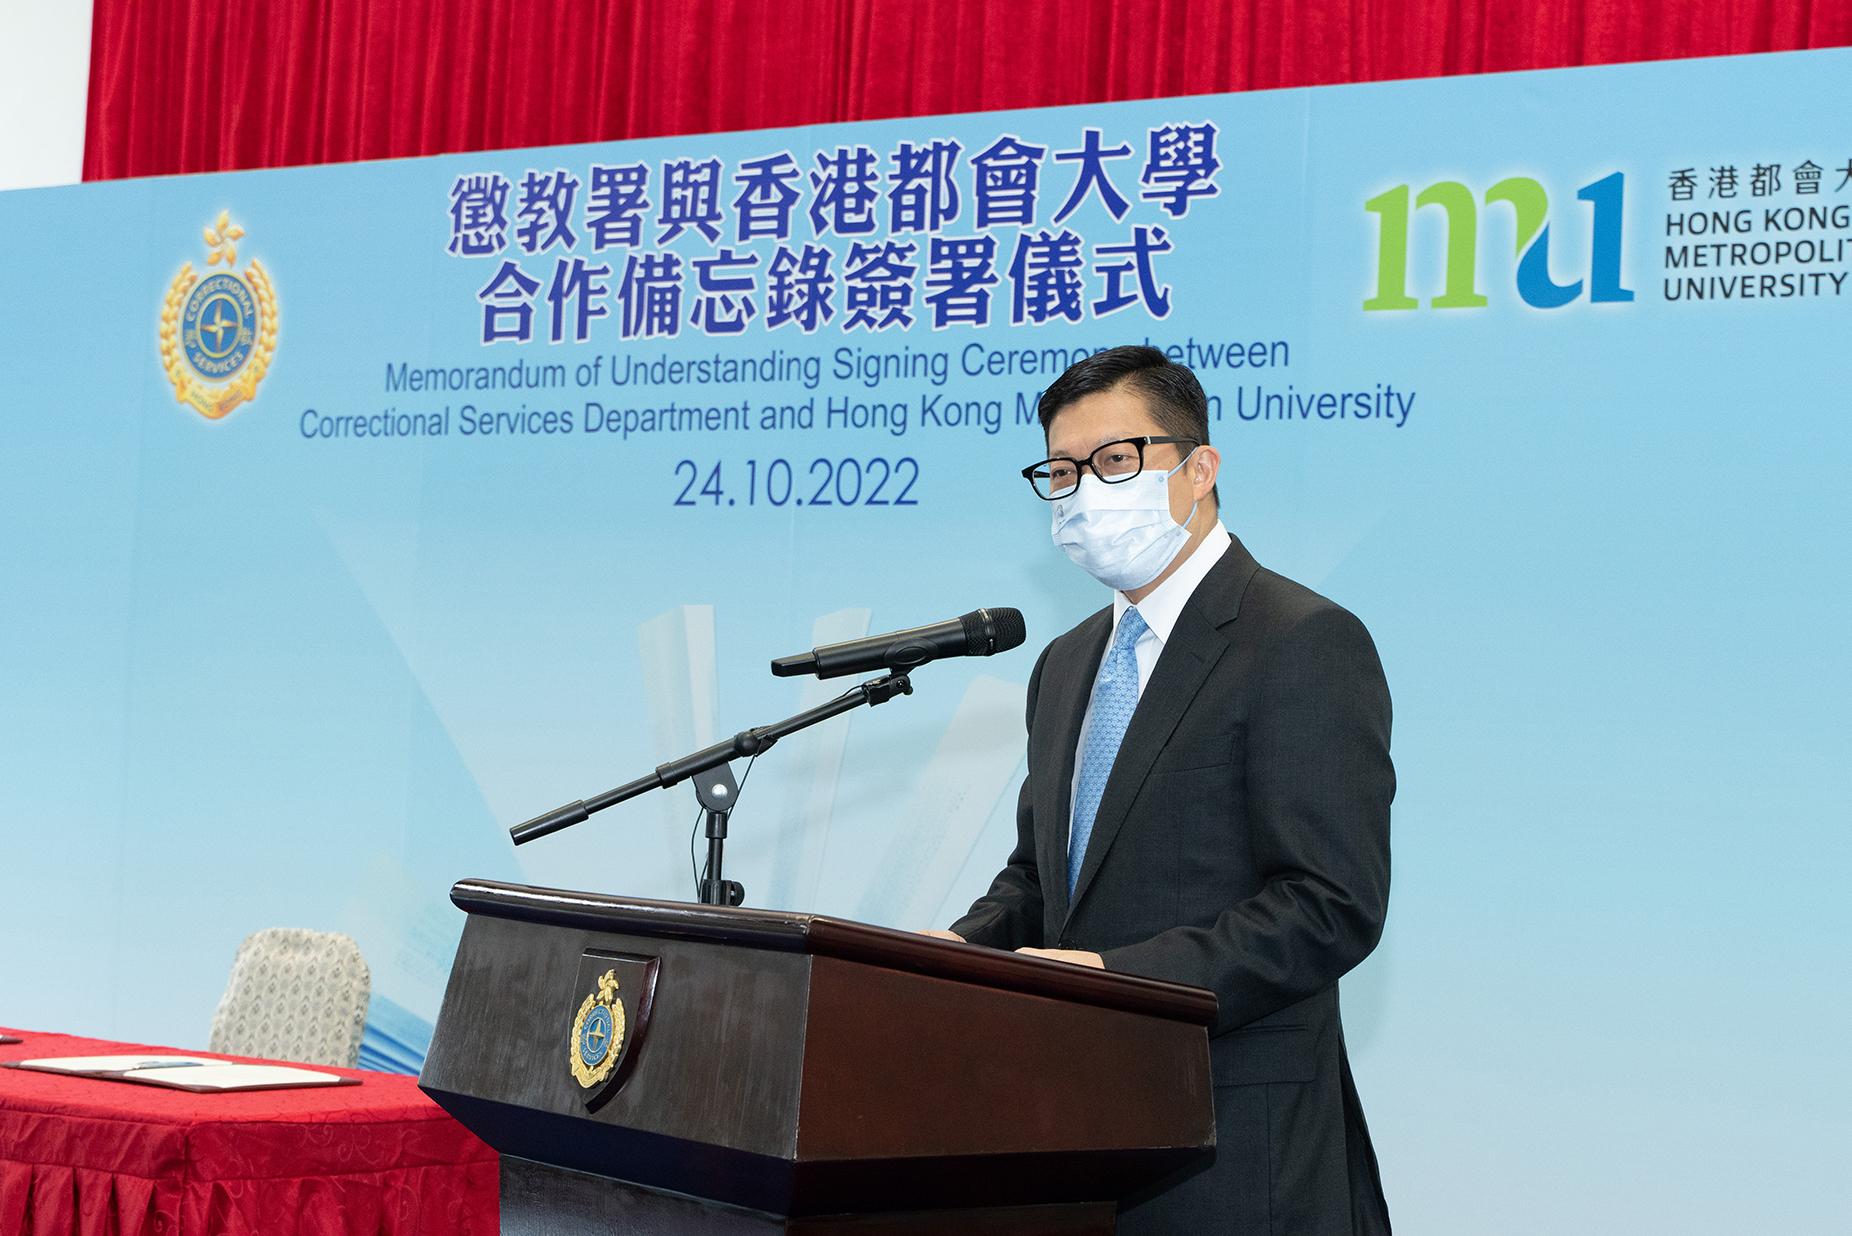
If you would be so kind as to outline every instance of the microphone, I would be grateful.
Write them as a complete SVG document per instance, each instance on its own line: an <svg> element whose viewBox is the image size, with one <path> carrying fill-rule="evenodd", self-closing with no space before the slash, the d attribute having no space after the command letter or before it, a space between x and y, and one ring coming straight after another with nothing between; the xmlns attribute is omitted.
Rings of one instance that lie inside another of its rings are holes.
<svg viewBox="0 0 1852 1236"><path fill-rule="evenodd" d="M1023 643L1027 632L1021 612L1013 608L980 609L954 619L925 626L828 645L771 661L772 674L782 677L812 674L821 679L875 671L906 671L939 658L961 656L986 656L1015 648Z"/></svg>

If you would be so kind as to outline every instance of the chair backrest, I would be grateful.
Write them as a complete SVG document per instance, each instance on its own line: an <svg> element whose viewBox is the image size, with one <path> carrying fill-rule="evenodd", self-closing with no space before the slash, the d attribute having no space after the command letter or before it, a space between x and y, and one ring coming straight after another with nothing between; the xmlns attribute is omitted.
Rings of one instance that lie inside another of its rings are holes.
<svg viewBox="0 0 1852 1236"><path fill-rule="evenodd" d="M273 927L253 933L242 942L234 959L227 987L214 1016L209 1045L210 1051L306 1063L352 1067L357 1063L370 994L370 975L356 941L343 934Z"/></svg>

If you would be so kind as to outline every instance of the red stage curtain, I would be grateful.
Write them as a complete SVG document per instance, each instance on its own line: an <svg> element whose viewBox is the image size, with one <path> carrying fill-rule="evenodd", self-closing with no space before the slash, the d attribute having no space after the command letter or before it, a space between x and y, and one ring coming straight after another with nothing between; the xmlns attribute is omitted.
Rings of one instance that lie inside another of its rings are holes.
<svg viewBox="0 0 1852 1236"><path fill-rule="evenodd" d="M1852 0L1534 0L1520 5L1498 0L691 0L654 4L608 0L95 0L85 179L207 171L1210 92L1830 46L1852 42Z"/></svg>

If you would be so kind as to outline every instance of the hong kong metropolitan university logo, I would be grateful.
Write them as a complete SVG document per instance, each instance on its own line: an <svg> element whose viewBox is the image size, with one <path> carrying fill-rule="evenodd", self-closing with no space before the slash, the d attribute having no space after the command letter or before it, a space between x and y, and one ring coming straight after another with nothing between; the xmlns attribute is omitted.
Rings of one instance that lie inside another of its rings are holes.
<svg viewBox="0 0 1852 1236"><path fill-rule="evenodd" d="M267 272L259 261L249 260L241 273L236 267L239 242L246 234L224 210L202 233L208 250L207 267L224 267L202 276L186 261L170 284L160 313L160 360L178 399L209 419L218 420L254 398L275 354L278 331L277 299Z"/></svg>
<svg viewBox="0 0 1852 1236"><path fill-rule="evenodd" d="M1551 202L1542 182L1527 176L1509 176L1488 187L1482 196L1485 208L1509 211L1516 246L1511 261L1514 289L1521 301L1532 309L1555 310L1586 298L1590 304L1633 302L1634 292L1622 284L1625 175L1618 170L1581 187L1574 196L1589 208L1587 275L1560 282L1551 268L1551 230L1582 225L1577 217L1552 219ZM1432 309L1478 309L1490 303L1480 289L1479 195L1461 181L1438 181L1412 196L1409 184L1395 185L1364 202L1364 209L1377 217L1378 242L1375 291L1361 306L1367 311L1410 311L1422 303L1410 290L1412 214L1435 207L1444 221L1445 246L1438 254L1416 255L1415 264L1430 270L1441 259L1444 286L1427 301ZM1502 281L1495 266L1494 283Z"/></svg>

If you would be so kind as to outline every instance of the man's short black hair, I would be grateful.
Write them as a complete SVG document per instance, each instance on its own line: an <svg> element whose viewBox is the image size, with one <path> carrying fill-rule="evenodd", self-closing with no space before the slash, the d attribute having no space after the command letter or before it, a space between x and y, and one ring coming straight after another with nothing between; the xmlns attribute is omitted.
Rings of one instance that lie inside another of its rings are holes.
<svg viewBox="0 0 1852 1236"><path fill-rule="evenodd" d="M1080 399L1124 385L1142 395L1151 414L1167 436L1185 437L1202 444L1209 443L1207 399L1196 376L1188 367L1172 361L1158 348L1140 345L1125 345L1099 352L1074 363L1043 392L1038 403L1038 417L1046 435L1057 412Z"/></svg>
<svg viewBox="0 0 1852 1236"><path fill-rule="evenodd" d="M1184 437L1206 446L1209 442L1208 406L1201 384L1190 368L1169 359L1159 348L1141 345L1122 345L1088 356L1070 366L1043 392L1038 403L1038 418L1046 435L1060 410L1081 399L1122 385L1143 396L1147 408L1165 436ZM1214 496L1219 506L1219 486Z"/></svg>

